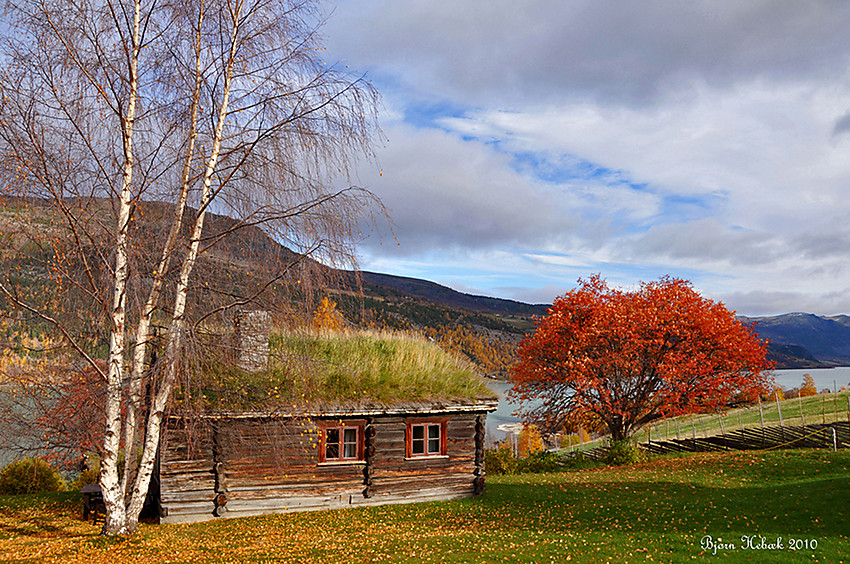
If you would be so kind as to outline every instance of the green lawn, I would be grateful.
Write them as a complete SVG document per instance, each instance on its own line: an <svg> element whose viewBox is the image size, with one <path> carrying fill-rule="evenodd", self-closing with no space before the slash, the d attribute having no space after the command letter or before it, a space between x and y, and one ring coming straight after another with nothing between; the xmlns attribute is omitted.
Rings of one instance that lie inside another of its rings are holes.
<svg viewBox="0 0 850 564"><path fill-rule="evenodd" d="M800 398L794 398L780 401L778 406L775 401L763 402L761 408L757 405L729 410L721 415L709 415L683 416L659 422L639 432L639 440L644 441L651 429L653 440L674 439L678 435L682 438L691 438L695 432L697 437L715 435L741 428L759 428L763 417L766 426L779 426L781 413L783 425L792 425L831 423L838 421L848 421L848 400L850 392L845 392L822 394Z"/></svg>
<svg viewBox="0 0 850 564"><path fill-rule="evenodd" d="M688 415L662 420L642 428L633 438L639 442L656 441L671 439L684 439L709 437L742 428L760 428L763 418L765 426L780 426L780 413L783 425L791 426L831 423L838 421L850 421L850 391L839 392L784 400L778 404L774 401L764 402L760 405L731 409L721 414L708 414ZM607 445L609 438L603 437L572 448L586 450Z"/></svg>
<svg viewBox="0 0 850 564"><path fill-rule="evenodd" d="M80 521L74 495L0 497L0 560L43 562L385 562L678 562L690 561L755 562L842 562L850 559L850 526L847 503L850 498L850 451L797 450L761 452L716 453L664 458L629 467L596 469L550 474L488 477L488 491L482 497L458 501L268 516L186 525L144 525L139 535L128 539L105 539L97 536L98 527ZM714 554L701 548L701 542L708 534L717 545L733 545ZM745 535L752 536L755 547L780 541L782 549L744 549ZM795 541L804 550L790 550Z"/></svg>

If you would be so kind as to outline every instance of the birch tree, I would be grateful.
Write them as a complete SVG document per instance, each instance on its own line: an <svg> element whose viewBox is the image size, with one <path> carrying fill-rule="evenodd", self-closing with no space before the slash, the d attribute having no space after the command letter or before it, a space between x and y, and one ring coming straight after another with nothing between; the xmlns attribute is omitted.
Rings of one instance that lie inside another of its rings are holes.
<svg viewBox="0 0 850 564"><path fill-rule="evenodd" d="M295 261L310 257L330 264L350 256L358 217L378 205L367 191L351 184L351 168L362 155L368 156L376 131L376 92L366 81L323 61L319 32L322 14L314 0L32 0L8 4L4 26L0 142L3 195L23 197L21 206L49 206L63 222L39 233L41 249L53 265L45 275L87 306L59 316L30 296L14 273L3 273L0 290L7 304L55 327L65 346L102 379L106 400L100 483L107 509L105 535L134 533L153 472L163 418L179 374L191 321L192 294L198 290L198 258L244 227L258 227L293 250L293 259L270 270L278 282ZM133 227L149 202L169 203L159 236ZM167 321L164 354L154 372L149 365L155 315ZM194 320L251 300L249 295L229 302L224 291L225 298L195 313ZM205 226L210 212L225 213L237 221L213 234ZM81 330L83 317L102 334L101 341ZM118 470L122 448L127 454L123 473ZM151 395L149 404L142 401L145 389Z"/></svg>

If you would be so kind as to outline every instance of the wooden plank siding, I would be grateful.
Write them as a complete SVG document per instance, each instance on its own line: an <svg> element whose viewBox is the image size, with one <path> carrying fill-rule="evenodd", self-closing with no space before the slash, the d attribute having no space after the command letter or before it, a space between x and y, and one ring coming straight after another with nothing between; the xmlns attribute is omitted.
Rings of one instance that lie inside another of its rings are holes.
<svg viewBox="0 0 850 564"><path fill-rule="evenodd" d="M270 513L451 499L472 496L483 491L483 428L488 410L456 412L446 411L437 415L397 414L350 417L278 418L221 418L191 432L181 427L179 421L173 419L166 428L159 468L163 523L187 522ZM319 463L320 424L339 422L357 422L363 425L365 460ZM444 453L437 456L407 457L407 424L445 421Z"/></svg>

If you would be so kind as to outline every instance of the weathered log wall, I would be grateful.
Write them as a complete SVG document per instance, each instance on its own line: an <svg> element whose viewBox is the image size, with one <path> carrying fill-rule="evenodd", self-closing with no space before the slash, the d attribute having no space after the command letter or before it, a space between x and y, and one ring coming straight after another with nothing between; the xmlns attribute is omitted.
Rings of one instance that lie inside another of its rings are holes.
<svg viewBox="0 0 850 564"><path fill-rule="evenodd" d="M483 435L485 412L447 414L446 455L421 458L406 458L405 434L407 423L418 419L414 416L374 416L357 419L365 428L364 461L319 464L319 421L302 419L221 419L191 433L174 422L168 427L160 464L162 523L201 521L217 517L236 517L268 513L450 499L473 496L483 491Z"/></svg>

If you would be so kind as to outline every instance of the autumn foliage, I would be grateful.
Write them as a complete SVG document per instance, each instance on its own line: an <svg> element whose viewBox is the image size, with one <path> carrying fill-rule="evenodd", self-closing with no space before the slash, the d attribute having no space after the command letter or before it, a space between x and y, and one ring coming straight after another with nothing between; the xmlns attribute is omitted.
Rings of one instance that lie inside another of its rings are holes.
<svg viewBox="0 0 850 564"><path fill-rule="evenodd" d="M518 348L519 361L513 373L513 395L523 401L543 400L534 404L524 404L523 415L551 431L571 422L592 417L602 421L614 440L625 440L645 424L663 417L720 410L736 397L752 397L771 388L771 378L765 371L772 367L766 359L766 346L722 304L699 296L688 281L670 277L640 285L634 292L610 288L598 275L586 281L580 280L578 288L556 299L547 316L539 320L536 332L525 338Z"/></svg>
<svg viewBox="0 0 850 564"><path fill-rule="evenodd" d="M342 315L337 309L337 303L325 296L322 299L315 312L313 320L313 324L315 328L321 331L337 332L343 329L345 325L345 321Z"/></svg>
<svg viewBox="0 0 850 564"><path fill-rule="evenodd" d="M539 431L535 425L531 424L525 424L517 437L517 454L521 457L527 457L528 455L545 449L543 441Z"/></svg>
<svg viewBox="0 0 850 564"><path fill-rule="evenodd" d="M799 390L799 396L804 397L817 395L817 389L813 377L809 374L804 374L803 381L801 386Z"/></svg>

